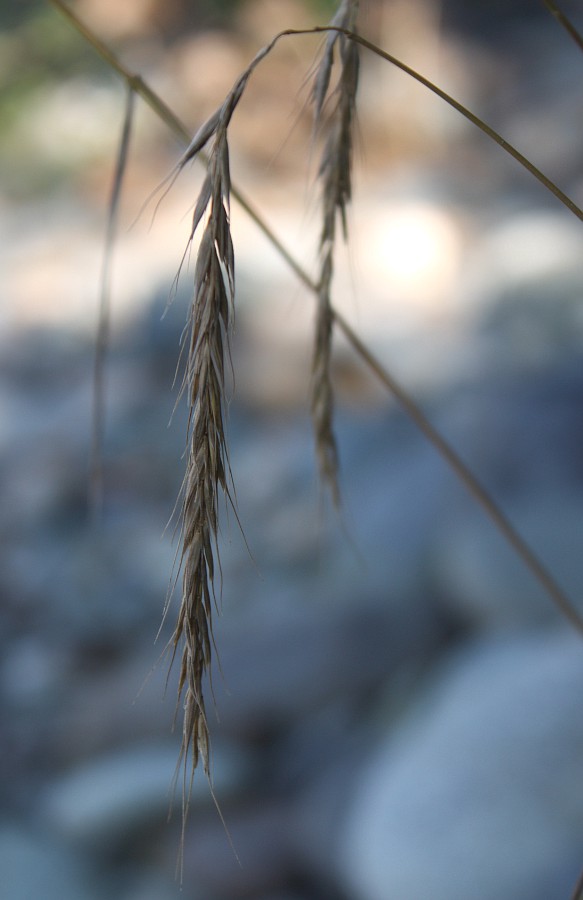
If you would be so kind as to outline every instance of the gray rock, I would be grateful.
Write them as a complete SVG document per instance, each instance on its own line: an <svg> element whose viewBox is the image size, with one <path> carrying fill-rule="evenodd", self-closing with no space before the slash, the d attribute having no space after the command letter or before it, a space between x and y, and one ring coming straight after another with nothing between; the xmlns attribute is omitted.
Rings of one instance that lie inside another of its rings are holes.
<svg viewBox="0 0 583 900"><path fill-rule="evenodd" d="M288 836L288 810L284 804L259 800L256 805L231 810L223 807L228 836L215 810L207 820L200 817L190 823L186 836L184 851L184 885L195 885L203 897L224 900L243 900L286 888L292 867ZM175 843L170 844L171 857L175 857Z"/></svg>
<svg viewBox="0 0 583 900"><path fill-rule="evenodd" d="M30 710L37 715L46 703L51 701L52 697L64 688L63 666L55 647L47 645L38 634L33 634L12 641L7 647L0 663L0 683L5 700L13 709Z"/></svg>
<svg viewBox="0 0 583 900"><path fill-rule="evenodd" d="M237 602L237 593L258 593L257 567L265 580L271 578L277 585L298 585L298 595L327 596L340 606L361 605L363 597L384 606L406 606L412 615L427 615L427 549L440 515L447 470L433 451L402 416L375 412L360 416L339 414L337 424L343 506L340 514L330 511L322 500L317 481L313 439L306 422L298 420L283 423L266 419L231 452L240 516L256 566L252 563L232 517L221 544L225 603Z"/></svg>
<svg viewBox="0 0 583 900"><path fill-rule="evenodd" d="M388 737L361 771L338 847L336 862L341 882L347 884L357 900L408 900L430 896L434 900L543 900L568 896L578 878L583 822L583 718L580 711L583 692L583 643L575 633L562 631L495 640L467 649L433 678L435 684L395 735Z"/></svg>
<svg viewBox="0 0 583 900"><path fill-rule="evenodd" d="M271 605L254 605L215 622L215 635L220 657L214 677L216 703L222 730L245 735L285 726L308 713L338 701L353 703L390 677L406 659L426 654L440 639L439 629L429 616L416 619L403 608L396 610L356 595L351 603L311 602L291 591L289 598L273 596Z"/></svg>
<svg viewBox="0 0 583 900"><path fill-rule="evenodd" d="M282 889L282 890L267 894L263 894L256 900L313 900L314 895L312 893L308 894L303 893L301 894L291 890Z"/></svg>
<svg viewBox="0 0 583 900"><path fill-rule="evenodd" d="M168 739L175 712L176 666L171 676L170 684L166 690L167 660L159 658L164 644L154 646L151 634L136 651L127 651L123 658L93 671L73 672L67 685L67 700L53 711L50 733L43 736L44 747L50 758L71 769L90 757L106 757L120 746L156 743Z"/></svg>
<svg viewBox="0 0 583 900"><path fill-rule="evenodd" d="M68 838L92 847L110 847L150 824L165 821L172 801L172 779L176 769L178 753L178 739L155 745L137 746L119 751L81 766L50 786L47 790L42 802L41 815L50 827ZM244 753L232 751L224 746L213 746L213 775L215 791L224 797L237 788L246 777L249 762ZM212 797L204 775L201 770L193 782L192 802L212 803ZM178 795L173 804L179 807L180 800Z"/></svg>
<svg viewBox="0 0 583 900"><path fill-rule="evenodd" d="M7 900L30 900L37 897L47 900L105 900L109 893L94 872L86 864L80 853L66 848L45 835L30 832L10 822L3 822L0 826L0 895Z"/></svg>
<svg viewBox="0 0 583 900"><path fill-rule="evenodd" d="M336 544L328 575L334 590L349 597L358 573L360 583L358 592L367 591L382 604L396 608L404 606L421 621L428 613L428 549L440 520L444 494L449 484L448 471L432 447L400 416L394 416L375 424L353 422L346 426L346 435L340 430L345 517L352 547L344 534Z"/></svg>
<svg viewBox="0 0 583 900"><path fill-rule="evenodd" d="M171 872L165 874L156 870L149 870L145 867L137 871L130 886L124 890L119 900L179 900L184 897L184 892L177 879L173 878ZM194 886L188 885L188 900L204 900Z"/></svg>

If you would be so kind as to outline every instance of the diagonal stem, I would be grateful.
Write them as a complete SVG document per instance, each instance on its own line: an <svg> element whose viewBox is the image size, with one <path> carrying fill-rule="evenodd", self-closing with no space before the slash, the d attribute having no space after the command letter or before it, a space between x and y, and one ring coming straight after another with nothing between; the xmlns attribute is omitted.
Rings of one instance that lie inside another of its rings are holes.
<svg viewBox="0 0 583 900"><path fill-rule="evenodd" d="M583 896L583 873L582 871L573 892L571 896L571 900L582 900Z"/></svg>
<svg viewBox="0 0 583 900"><path fill-rule="evenodd" d="M577 29L565 14L550 0L544 0L545 5L549 11L565 29L579 47L583 51L583 38Z"/></svg>
<svg viewBox="0 0 583 900"><path fill-rule="evenodd" d="M411 397L387 371L357 336L339 313L335 311L335 320L337 325L377 377L395 397L418 428L435 448L473 497L487 514L509 544L575 628L583 635L583 620L571 601L548 570L515 528L495 501L454 449L433 426L424 413Z"/></svg>

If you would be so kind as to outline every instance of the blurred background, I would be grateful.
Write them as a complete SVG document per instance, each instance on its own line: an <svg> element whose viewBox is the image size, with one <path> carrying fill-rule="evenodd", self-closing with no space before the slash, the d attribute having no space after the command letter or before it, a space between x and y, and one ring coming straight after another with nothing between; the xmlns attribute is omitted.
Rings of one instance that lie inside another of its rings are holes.
<svg viewBox="0 0 583 900"><path fill-rule="evenodd" d="M185 839L182 891L175 876L180 840L180 790L168 823L180 730L172 734L177 680L162 656L178 600L156 642L175 561L172 514L183 476L186 411L173 384L192 283L191 258L172 292L204 170L197 162L159 202L144 203L176 163L183 148L149 109L138 99L113 264L111 337L107 363L103 512L97 523L88 510L94 351L107 206L124 111L124 85L50 3L0 0L0 484L0 896L9 900L170 900L179 896L200 900L553 900L570 896L583 865L583 644L394 401L338 336L334 368L343 505L341 517L329 510L318 484L308 412L313 300L237 204L231 210L237 269L237 318L228 434L240 522L225 509L220 546L222 567L212 730L214 790L229 832L228 838L204 777L197 775ZM487 138L432 94L380 59L363 53L349 246L339 248L333 300L370 348L418 401L583 610L582 223ZM583 202L581 51L542 4L531 0L463 3L459 0L369 0L361 3L360 32L437 83L502 133L581 206ZM253 55L280 29L324 24L336 10L332 0L81 0L70 4L80 18L164 99L192 132L214 110ZM320 43L316 36L283 40L256 71L232 121L232 178L308 272L315 274L318 233L317 147L312 147L308 76ZM564 0L563 10L583 30L582 3Z"/></svg>

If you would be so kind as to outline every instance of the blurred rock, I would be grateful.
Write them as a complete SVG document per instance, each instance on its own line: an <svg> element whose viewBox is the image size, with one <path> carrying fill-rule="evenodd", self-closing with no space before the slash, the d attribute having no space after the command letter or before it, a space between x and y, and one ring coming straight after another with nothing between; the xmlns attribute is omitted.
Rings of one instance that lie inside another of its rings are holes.
<svg viewBox="0 0 583 900"><path fill-rule="evenodd" d="M69 766L78 764L82 759L107 755L117 747L141 741L147 744L161 740L169 735L175 707L176 673L172 675L166 692L167 667L159 658L163 647L155 647L152 636L144 641L145 647L124 654L121 659L107 659L95 670L76 672L68 686L67 701L54 711L51 733L42 738L48 757Z"/></svg>
<svg viewBox="0 0 583 900"><path fill-rule="evenodd" d="M172 796L172 776L176 769L178 757L178 742L170 739L165 743L141 745L119 750L104 758L98 758L71 772L49 786L41 804L41 816L50 828L72 840L93 848L110 848L129 838L134 831L144 831L150 823L163 823L168 815ZM213 776L216 791L223 797L236 790L248 775L249 760L239 749L235 751L224 746L213 746ZM203 773L199 772L193 783L192 802L212 802L209 787ZM180 794L180 776L177 789Z"/></svg>
<svg viewBox="0 0 583 900"><path fill-rule="evenodd" d="M156 746L140 746L118 751L106 758L94 759L51 784L45 793L41 807L41 816L50 829L70 839L95 848L114 845L129 835L134 829L146 827L153 820L162 820L168 809L171 774L176 764L176 746L172 743Z"/></svg>
<svg viewBox="0 0 583 900"><path fill-rule="evenodd" d="M241 900L284 888L292 870L288 834L288 814L284 805L258 799L252 807L233 810L224 809L227 832L216 814L211 817L192 821L189 827L184 849L184 883L196 885L207 900Z"/></svg>
<svg viewBox="0 0 583 900"><path fill-rule="evenodd" d="M262 606L239 616L233 615L217 623L215 634L220 650L220 667L216 661L215 690L219 720L223 731L251 735L280 728L309 713L339 700L354 704L391 676L405 660L425 655L440 642L441 634L432 619L417 621L405 613L374 603L329 603L308 605L298 596L296 604Z"/></svg>
<svg viewBox="0 0 583 900"><path fill-rule="evenodd" d="M41 897L45 900L105 900L110 894L104 879L86 863L85 858L76 850L69 849L50 838L26 830L8 821L0 823L0 864L1 894L8 900L28 900Z"/></svg>
<svg viewBox="0 0 583 900"><path fill-rule="evenodd" d="M263 894L256 900L318 900L314 894L301 893L301 894L284 889L280 891L270 892L267 894Z"/></svg>
<svg viewBox="0 0 583 900"><path fill-rule="evenodd" d="M444 496L451 482L447 468L434 450L402 414L393 412L389 417L360 417L339 422L339 445L341 449L341 473L348 538L343 534L337 542L329 576L332 589L348 597L351 591L368 596L382 606L394 609L397 615L407 614L421 626L436 614L432 606L432 587L427 567L428 555L436 530L440 529ZM357 587L354 576L355 568L360 576ZM348 544L351 538L354 542L354 549Z"/></svg>
<svg viewBox="0 0 583 900"><path fill-rule="evenodd" d="M583 729L580 707L583 685L583 651L579 636L560 630L469 645L430 679L432 683L396 732L385 739L362 769L336 855L340 883L346 883L357 900L409 900L413 897L430 897L436 900L542 900L570 895L580 868L580 836L583 825Z"/></svg>
<svg viewBox="0 0 583 900"><path fill-rule="evenodd" d="M177 879L172 878L171 873L163 874L155 869L149 870L144 866L136 875L131 886L120 893L119 900L180 900L184 893ZM193 892L188 891L189 900L203 900L202 896L194 888Z"/></svg>
<svg viewBox="0 0 583 900"><path fill-rule="evenodd" d="M346 888L344 872L339 869L337 857L339 843L347 818L350 814L354 785L359 773L363 756L370 752L370 735L366 729L361 729L356 716L343 734L330 744L326 764L313 769L310 773L304 772L304 784L297 784L291 811L291 838L297 869L327 887L333 898L339 887Z"/></svg>

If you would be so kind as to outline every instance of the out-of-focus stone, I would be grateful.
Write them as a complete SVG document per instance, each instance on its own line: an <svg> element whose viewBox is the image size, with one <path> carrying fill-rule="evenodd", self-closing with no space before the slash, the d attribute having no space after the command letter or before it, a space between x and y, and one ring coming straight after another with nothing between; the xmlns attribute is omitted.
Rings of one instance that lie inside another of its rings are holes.
<svg viewBox="0 0 583 900"><path fill-rule="evenodd" d="M357 900L410 900L414 897L430 897L434 900L543 900L570 895L580 868L580 836L583 825L583 723L580 712L583 683L583 653L579 636L563 630L469 646L432 680L433 685L396 732L386 738L362 769L339 845L336 861L340 882L347 884Z"/></svg>
<svg viewBox="0 0 583 900"><path fill-rule="evenodd" d="M30 900L37 897L47 900L104 900L109 896L104 884L78 851L66 848L45 835L27 831L9 822L2 822L0 826L0 894L8 900Z"/></svg>
<svg viewBox="0 0 583 900"><path fill-rule="evenodd" d="M133 831L142 829L149 823L164 822L171 805L173 777L177 764L178 744L175 740L156 745L140 745L113 753L106 757L93 760L49 786L44 797L42 815L51 827L71 839L93 847L109 847L130 836ZM249 760L244 753L217 746L213 750L213 776L216 791L225 796L240 786L248 774ZM193 782L191 802L212 802L210 789L201 770ZM179 774L177 791L180 792L181 779Z"/></svg>

